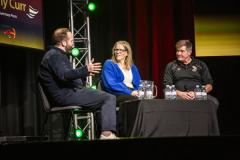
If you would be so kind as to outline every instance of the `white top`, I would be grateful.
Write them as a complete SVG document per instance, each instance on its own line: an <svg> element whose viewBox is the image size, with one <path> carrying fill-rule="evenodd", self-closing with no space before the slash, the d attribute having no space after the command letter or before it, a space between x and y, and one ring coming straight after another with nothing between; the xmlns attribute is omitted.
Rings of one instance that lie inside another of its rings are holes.
<svg viewBox="0 0 240 160"><path fill-rule="evenodd" d="M131 71L131 69L127 70L121 68L119 64L119 67L123 73L124 77L124 81L123 81L126 86L130 88L134 88L132 83L133 79L132 69Z"/></svg>

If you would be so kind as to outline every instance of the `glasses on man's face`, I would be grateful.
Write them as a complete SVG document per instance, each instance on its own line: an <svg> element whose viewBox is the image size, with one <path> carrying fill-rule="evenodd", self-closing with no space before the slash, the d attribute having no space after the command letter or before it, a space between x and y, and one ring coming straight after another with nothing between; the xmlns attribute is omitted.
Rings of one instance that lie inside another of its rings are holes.
<svg viewBox="0 0 240 160"><path fill-rule="evenodd" d="M115 54L117 52L124 52L128 50L123 49L114 49Z"/></svg>

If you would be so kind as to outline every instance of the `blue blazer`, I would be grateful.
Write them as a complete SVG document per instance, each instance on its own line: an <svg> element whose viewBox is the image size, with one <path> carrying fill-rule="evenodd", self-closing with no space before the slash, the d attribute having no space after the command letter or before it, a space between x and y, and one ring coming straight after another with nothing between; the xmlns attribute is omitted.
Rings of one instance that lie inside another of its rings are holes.
<svg viewBox="0 0 240 160"><path fill-rule="evenodd" d="M101 77L102 81L102 85L103 89L104 90L115 95L124 94L131 94L132 90L129 89L124 83L124 77L123 73L119 67L118 64L115 63L111 60L106 60L103 66ZM133 82L134 90L138 90L141 78L138 70L136 66L136 65L133 64L131 67L132 72L133 76Z"/></svg>

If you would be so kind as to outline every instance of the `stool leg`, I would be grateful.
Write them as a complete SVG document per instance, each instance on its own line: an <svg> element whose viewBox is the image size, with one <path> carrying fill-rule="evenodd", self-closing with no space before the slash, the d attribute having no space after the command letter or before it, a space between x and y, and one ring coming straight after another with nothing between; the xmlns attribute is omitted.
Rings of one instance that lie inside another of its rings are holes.
<svg viewBox="0 0 240 160"><path fill-rule="evenodd" d="M95 131L94 124L95 126L94 121L94 116L92 111L90 114L89 112L90 120L90 125L89 123L90 127L90 139L93 140L95 139Z"/></svg>
<svg viewBox="0 0 240 160"><path fill-rule="evenodd" d="M76 138L76 134L75 136L76 132L77 127L78 129L78 125L77 114L73 112L72 112L70 121L69 130L69 134L68 132L69 137L68 140L75 140Z"/></svg>
<svg viewBox="0 0 240 160"><path fill-rule="evenodd" d="M78 127L78 118L77 114L74 114L74 129L76 130Z"/></svg>

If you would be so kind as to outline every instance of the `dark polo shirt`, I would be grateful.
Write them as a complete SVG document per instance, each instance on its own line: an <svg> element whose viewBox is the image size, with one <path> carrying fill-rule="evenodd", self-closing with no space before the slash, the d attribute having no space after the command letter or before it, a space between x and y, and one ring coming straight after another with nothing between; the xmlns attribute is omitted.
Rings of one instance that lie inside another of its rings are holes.
<svg viewBox="0 0 240 160"><path fill-rule="evenodd" d="M200 85L212 84L213 86L213 80L211 75L207 66L204 62L194 58L192 58L192 60L190 63L186 65L179 61L175 60L167 64L165 71L164 80L163 82L165 87L168 84L175 84L176 88L177 89L183 91L193 91L196 85Z"/></svg>

